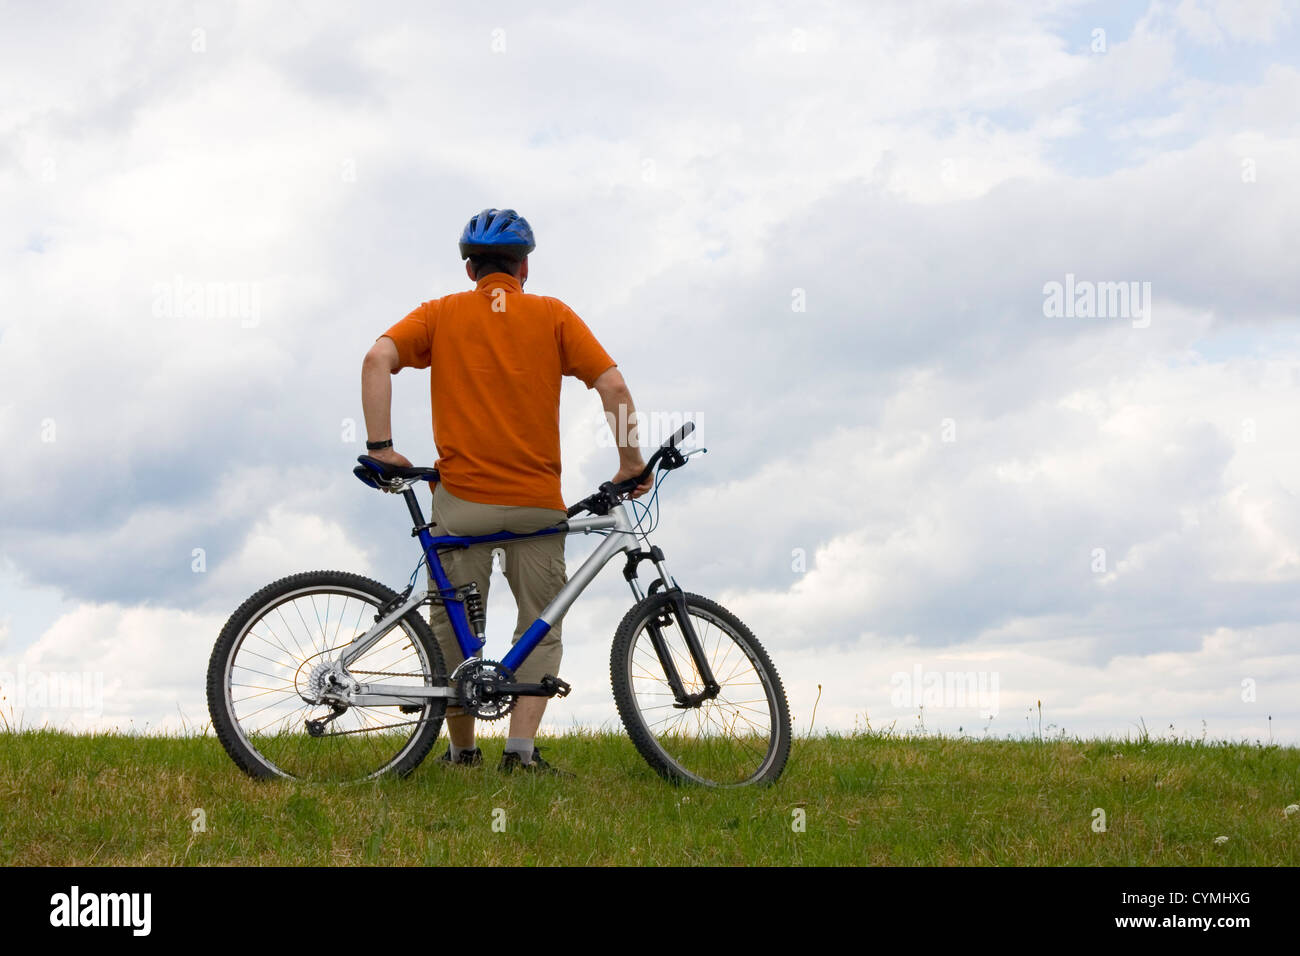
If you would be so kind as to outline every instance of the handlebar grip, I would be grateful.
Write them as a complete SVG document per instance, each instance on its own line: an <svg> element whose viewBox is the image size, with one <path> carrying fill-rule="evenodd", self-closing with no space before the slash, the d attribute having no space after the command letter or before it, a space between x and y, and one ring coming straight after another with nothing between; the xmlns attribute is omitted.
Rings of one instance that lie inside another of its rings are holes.
<svg viewBox="0 0 1300 956"><path fill-rule="evenodd" d="M598 500L601 495L597 494L583 499L567 510L567 517L571 518L584 511L592 511L596 513L592 507Z"/></svg>
<svg viewBox="0 0 1300 956"><path fill-rule="evenodd" d="M677 446L696 429L694 421L688 420L654 452L649 460L645 469L637 480L638 484L646 479L660 461L665 459L672 463L672 467L679 467L682 463L681 453L677 451Z"/></svg>
<svg viewBox="0 0 1300 956"><path fill-rule="evenodd" d="M675 447L680 444L682 440L689 435L695 430L695 422L687 419L684 423L664 444L670 447Z"/></svg>

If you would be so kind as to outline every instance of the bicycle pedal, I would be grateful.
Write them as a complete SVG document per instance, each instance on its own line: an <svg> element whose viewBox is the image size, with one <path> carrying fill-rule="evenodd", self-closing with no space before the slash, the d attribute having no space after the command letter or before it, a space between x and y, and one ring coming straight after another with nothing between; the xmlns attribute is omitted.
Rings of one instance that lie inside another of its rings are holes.
<svg viewBox="0 0 1300 956"><path fill-rule="evenodd" d="M552 675L546 675L542 678L541 685L546 688L550 696L564 698L571 692L571 686L566 682L559 678Z"/></svg>

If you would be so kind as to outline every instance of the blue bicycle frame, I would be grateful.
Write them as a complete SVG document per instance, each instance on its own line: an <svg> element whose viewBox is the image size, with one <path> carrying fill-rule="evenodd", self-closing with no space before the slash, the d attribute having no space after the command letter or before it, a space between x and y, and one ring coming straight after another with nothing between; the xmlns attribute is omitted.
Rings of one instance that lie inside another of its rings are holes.
<svg viewBox="0 0 1300 956"><path fill-rule="evenodd" d="M561 520L554 526L527 533L502 532L483 536L434 536L421 511L412 486L421 480L436 481L436 477L397 479L375 487L403 495L415 525L413 534L419 538L437 595L433 600L443 604L466 662L472 660L485 643L472 632L461 591L449 581L440 559L439 549L527 539L556 534L610 532L500 662L514 673L610 559L619 553L628 552L631 573L625 575L638 601L644 597L635 575L636 564L642 557L653 561L665 588L676 587L658 548L644 553L638 546L639 535L622 503L614 505L606 515ZM364 705L406 704L433 697L456 697L456 687L409 687L357 682L353 689L353 704ZM345 648L338 661L346 668L362 655L411 610L430 600L430 591L414 591L403 601Z"/></svg>
<svg viewBox="0 0 1300 956"><path fill-rule="evenodd" d="M529 533L502 532L483 536L433 536L427 528L420 527L417 533L425 554L431 577L443 602L463 656L468 659L474 656L485 644L470 628L464 600L458 597L458 588L450 582L441 563L439 549L450 547L468 547L476 544L513 541L559 534L588 533L607 529L620 535L611 534L528 628L502 660L502 664L514 672L537 646L558 619L563 616L585 587L611 557L637 545L626 536L635 534L626 519L621 527L617 513L606 516L564 521L553 527Z"/></svg>

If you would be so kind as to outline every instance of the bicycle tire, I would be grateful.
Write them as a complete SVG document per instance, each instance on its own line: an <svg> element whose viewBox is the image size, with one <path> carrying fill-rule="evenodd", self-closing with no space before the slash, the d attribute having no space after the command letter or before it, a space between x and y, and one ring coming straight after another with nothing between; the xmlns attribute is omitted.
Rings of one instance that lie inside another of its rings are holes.
<svg viewBox="0 0 1300 956"><path fill-rule="evenodd" d="M207 671L207 699L213 727L226 752L244 772L258 779L280 778L343 783L391 774L406 776L420 764L439 737L447 699L431 697L419 713L403 714L395 707L349 707L335 721L351 718L337 729L332 721L326 735L313 737L306 730L307 715L329 709L307 704L298 694L313 661L342 646L373 625L375 611L398 595L385 585L353 573L316 570L292 575L267 585L245 601L226 622L214 646ZM446 686L446 668L436 638L417 608L409 612L349 669L354 673L393 673L401 684ZM401 718L393 727L412 729L384 735L389 726L367 724L382 710ZM282 609L291 604L301 621L302 631ZM278 682L272 688L234 680L237 676L247 680ZM316 634L303 611L306 606L315 612ZM353 623L346 603L350 600L360 605ZM273 707L285 715L256 716ZM343 598L335 621L334 598ZM408 647L412 654L390 661L394 653L403 654ZM251 700L254 711L239 706Z"/></svg>
<svg viewBox="0 0 1300 956"><path fill-rule="evenodd" d="M611 651L611 686L620 717L636 749L652 768L667 780L721 787L770 784L780 776L788 759L792 739L788 707L780 677L758 640L736 616L715 602L692 593L684 593L687 610L722 691L715 700L703 702L698 708L677 709L662 666L654 650L647 625L674 607L671 595L661 592L649 595L631 608L618 627ZM683 639L673 609L669 625L660 627L686 691L695 692L704 686ZM751 686L756 675L761 698L733 702L731 695L757 693ZM744 739L732 730L743 720L753 732ZM712 626L701 629L699 621Z"/></svg>

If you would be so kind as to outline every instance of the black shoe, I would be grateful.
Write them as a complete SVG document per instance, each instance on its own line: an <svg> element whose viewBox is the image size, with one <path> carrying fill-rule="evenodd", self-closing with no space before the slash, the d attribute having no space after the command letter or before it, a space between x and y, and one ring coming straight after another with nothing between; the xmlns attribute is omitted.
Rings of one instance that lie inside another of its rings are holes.
<svg viewBox="0 0 1300 956"><path fill-rule="evenodd" d="M535 747L533 751L531 762L527 764L523 763L521 755L514 751L505 751L497 770L510 775L516 770L529 773L536 773L574 778L575 774L554 767L542 758L539 750Z"/></svg>
<svg viewBox="0 0 1300 956"><path fill-rule="evenodd" d="M454 761L451 755L450 745L447 750L438 760L438 762L450 765L475 766L483 765L483 756L481 750L477 747L470 750L464 751Z"/></svg>

